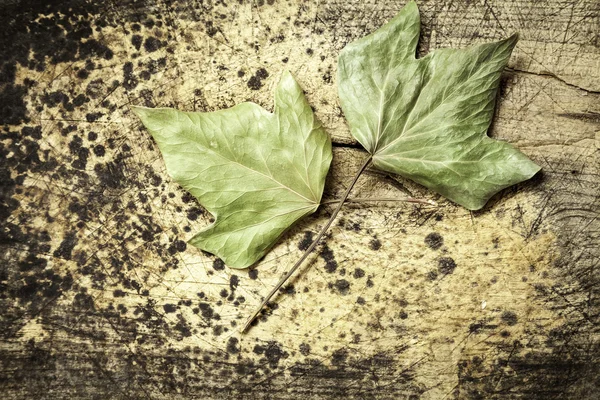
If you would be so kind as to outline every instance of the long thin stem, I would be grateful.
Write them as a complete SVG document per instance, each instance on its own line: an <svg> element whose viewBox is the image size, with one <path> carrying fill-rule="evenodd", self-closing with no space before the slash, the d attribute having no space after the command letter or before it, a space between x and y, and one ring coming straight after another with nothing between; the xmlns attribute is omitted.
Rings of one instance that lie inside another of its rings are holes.
<svg viewBox="0 0 600 400"><path fill-rule="evenodd" d="M280 280L271 291L264 299L260 305L246 322L240 332L242 333L246 332L263 308L275 294L306 259L318 244L322 237L326 233L333 222L351 191L361 175L370 163L372 159L370 155L365 161L357 173L339 201L339 203L324 226L319 233L316 238L306 250L302 256L284 276Z"/></svg>
<svg viewBox="0 0 600 400"><path fill-rule="evenodd" d="M412 203L423 204L433 206L437 206L437 203L435 201L427 199L421 199L410 197L403 197L399 198L348 198L344 201L347 203L353 203L376 202L407 202ZM332 204L336 204L342 201L339 199L334 199L321 202L321 205Z"/></svg>

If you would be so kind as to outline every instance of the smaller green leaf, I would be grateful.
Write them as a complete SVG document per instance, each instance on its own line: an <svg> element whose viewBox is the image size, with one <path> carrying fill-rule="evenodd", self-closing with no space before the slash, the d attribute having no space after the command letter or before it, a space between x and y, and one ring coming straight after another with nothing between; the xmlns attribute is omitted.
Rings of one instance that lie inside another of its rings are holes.
<svg viewBox="0 0 600 400"><path fill-rule="evenodd" d="M332 156L330 139L313 113L301 89L290 73L285 72L276 88L274 113L270 113L254 103L242 103L229 109L205 113L179 111L167 108L154 109L139 107L133 108L158 144L165 161L168 173L184 188L190 192L215 218L215 222L190 240L192 245L218 256L231 268L245 268L257 262L274 244L284 231L297 220L315 211L319 206Z"/></svg>
<svg viewBox="0 0 600 400"><path fill-rule="evenodd" d="M376 168L409 178L472 210L481 209L490 197L502 189L532 177L540 168L510 144L491 139L486 134L493 117L496 96L501 74L517 41L516 34L502 41L460 49L443 49L437 50L420 59L415 58L420 29L420 20L416 3L410 1L390 22L373 33L346 46L339 56L338 83L341 104L353 135L373 156L373 164Z"/></svg>

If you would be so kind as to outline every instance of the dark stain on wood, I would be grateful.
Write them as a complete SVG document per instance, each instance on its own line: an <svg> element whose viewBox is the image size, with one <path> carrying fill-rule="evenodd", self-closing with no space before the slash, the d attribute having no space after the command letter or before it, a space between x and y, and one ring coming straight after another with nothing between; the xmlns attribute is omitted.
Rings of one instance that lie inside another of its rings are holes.
<svg viewBox="0 0 600 400"><path fill-rule="evenodd" d="M254 2L251 10L259 36L234 44L237 2L180 3L157 0L139 2L35 1L21 0L0 5L0 67L0 279L1 389L6 399L47 398L297 398L304 395L323 398L421 398L436 389L418 367L438 353L415 359L405 335L418 333L428 345L430 324L420 332L412 325L426 309L405 301L392 311L383 299L397 296L381 285L387 274L373 271L372 260L395 255L384 241L363 236L364 266L351 264L348 257L358 257L350 246L334 251L326 243L319 254L328 287L310 288L309 295L334 296L352 304L354 314L342 318L335 338L301 336L293 347L285 344L306 313L326 315L341 302L299 311L294 321L284 307L272 302L262 315L259 330L267 318L289 319L289 333L263 331L258 338L237 336L238 322L254 304L251 282L262 288L269 269L232 273L222 261L187 247L183 232L195 232L211 218L189 195L169 182L157 162L141 155L157 149L127 114L128 104L165 105L207 111L233 105L234 94L226 87L237 82L250 96L259 95L278 71L270 59L297 71L316 62L314 80L329 86L335 69L329 62L345 44L373 30L397 11L398 5L326 1L316 9L300 2L281 30L261 25L260 18L282 12L272 0ZM556 327L542 331L511 307L497 308L491 317L472 318L459 327L464 336L444 331L444 341L477 340L483 351L461 354L447 396L457 398L597 398L600 364L598 272L598 152L584 153L598 144L594 135L573 139L569 136L598 123L598 110L568 109L575 95L564 102L548 82L583 79L593 70L565 70L566 78L528 73L522 82L517 71L504 81L501 96L512 96L520 90L532 90L508 102L523 107L502 118L527 119L527 104L542 92L562 107L557 116L573 125L560 134L574 145L569 154L535 149L547 143L532 136L524 140L547 172L503 194L507 199L526 188L537 201L533 217L521 205L496 210L497 219L510 218L515 231L522 228L528 241L554 228L560 255L549 270L521 271L534 294L531 303L556 316ZM490 2L483 16L465 18L435 1L422 8L423 30L420 52L451 43L443 40L457 38L464 43L504 34L493 27L548 23L566 43L540 39L538 51L517 57L516 63L554 66L554 59L532 60L550 46L577 67L569 46L593 59L598 57L598 42L592 42L588 20L600 12L594 2L564 5L551 16L542 8L523 3L532 19L522 22L504 2ZM387 263L406 272L397 290L430 283L423 291L466 272L460 258L427 250L430 270L414 270L397 258ZM228 79L214 82L227 98L211 98L200 77L190 89L165 73L211 63L226 64L230 55L248 50L247 59L264 57L256 63L235 61L218 70ZM419 209L404 212L416 221L399 233L404 234L425 225L418 242L443 253L455 240L432 231L456 218L450 205L430 213ZM363 235L370 223L350 212L338 223L347 235ZM391 338L384 353L364 338L375 332ZM498 273L479 285L509 285L501 265L494 265ZM306 294L301 278L284 289L290 300ZM297 247L306 249L314 236L306 227ZM560 13L571 8L582 17L574 24ZM299 32L314 31L318 40L303 43ZM184 27L195 22L202 39L189 34ZM212 282L193 282L199 267ZM597 89L581 89L581 95L598 100ZM193 292L184 298L178 290L192 281ZM210 40L214 53L203 52L202 42ZM185 42L185 52L174 53L178 41ZM320 107L317 94L309 92L310 102ZM448 29L448 21L456 21L460 29ZM171 280L165 278L178 271L187 271ZM501 251L503 244L497 240L490 245ZM493 11L502 6L508 17ZM180 63L186 51L193 55ZM573 83L560 88L576 90ZM374 312L378 304L387 310Z"/></svg>

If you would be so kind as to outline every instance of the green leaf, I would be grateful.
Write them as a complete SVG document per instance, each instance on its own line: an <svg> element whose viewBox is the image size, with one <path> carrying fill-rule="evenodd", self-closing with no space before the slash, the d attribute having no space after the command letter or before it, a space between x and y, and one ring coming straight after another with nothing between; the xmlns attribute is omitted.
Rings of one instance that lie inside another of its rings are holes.
<svg viewBox="0 0 600 400"><path fill-rule="evenodd" d="M192 238L189 243L221 258L231 268L245 268L255 263L270 249L285 230L297 220L315 211L319 206L332 155L330 139L314 115L301 89L289 72L285 72L275 92L275 111L270 113L254 103L243 103L226 110L205 113L183 112L166 108L155 109L135 107L135 111L158 144L164 158L168 172L176 182L191 193L215 218L215 222Z"/></svg>
<svg viewBox="0 0 600 400"><path fill-rule="evenodd" d="M353 135L373 156L373 163L376 168L409 178L472 210L481 209L490 197L502 189L532 177L540 168L509 144L491 139L486 134L493 116L496 94L501 74L517 41L516 34L502 41L460 49L445 49L437 50L418 60L415 56L420 30L420 20L416 3L410 2L389 23L371 34L346 46L339 56L338 85L341 104Z"/></svg>

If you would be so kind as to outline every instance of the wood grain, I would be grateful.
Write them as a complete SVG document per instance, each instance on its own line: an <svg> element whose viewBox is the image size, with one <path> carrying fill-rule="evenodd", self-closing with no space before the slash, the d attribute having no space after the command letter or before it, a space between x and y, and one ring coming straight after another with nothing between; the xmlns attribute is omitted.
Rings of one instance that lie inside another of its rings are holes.
<svg viewBox="0 0 600 400"><path fill-rule="evenodd" d="M212 111L250 100L271 109L273 88L285 68L295 75L334 142L334 163L327 185L328 199L342 192L365 155L350 135L338 103L335 83L337 54L345 44L378 28L403 6L403 1L278 0L228 1L33 1L0 2L0 186L0 306L0 387L5 399L60 398L239 399L445 399L594 399L600 397L600 201L600 4L596 1L419 1L422 18L421 56L437 48L466 46L519 33L521 37L504 77L491 137L512 142L544 168L533 180L497 194L481 212L469 212L408 181L370 172L357 185L354 197L416 196L438 200L440 207L386 203L345 206L326 243L247 336L238 334L239 326L326 221L331 205L294 227L254 270L234 271L184 242L210 223L210 216L167 175L157 147L130 110L130 105L171 106L185 110Z"/></svg>

